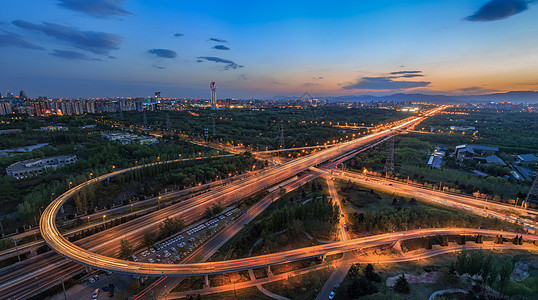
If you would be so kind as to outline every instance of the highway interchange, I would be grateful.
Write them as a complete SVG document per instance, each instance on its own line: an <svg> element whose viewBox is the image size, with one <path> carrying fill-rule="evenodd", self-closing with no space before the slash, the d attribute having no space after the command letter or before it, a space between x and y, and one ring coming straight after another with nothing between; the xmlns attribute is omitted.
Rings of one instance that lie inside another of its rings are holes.
<svg viewBox="0 0 538 300"><path fill-rule="evenodd" d="M465 234L496 234L495 232L461 229L439 229L424 231L412 231L338 242L326 245L300 249L240 260L191 264L155 264L118 260L102 255L118 249L119 239L128 237L132 243L141 242L141 232L148 230L155 230L157 224L167 216L180 217L190 224L198 219L208 205L218 202L226 206L232 205L241 199L269 187L311 167L387 136L402 128L406 128L421 121L424 117L418 117L386 130L332 147L268 170L264 170L249 178L220 187L215 188L208 193L185 200L138 219L107 230L72 244L62 236L56 227L55 221L56 215L62 204L82 187L143 166L117 171L88 181L68 191L55 200L44 212L40 221L40 229L46 242L57 252L71 260L84 265L121 273L181 276L187 275L214 274L275 264L312 257L317 257L332 253L342 252L374 246L400 239L436 234L461 234L463 230ZM26 272L26 281L34 281L33 274L53 273L55 268L63 272L67 270L80 271L81 266L70 262L52 253L47 253L38 266L33 266L34 272ZM1 277L0 292L7 283L18 281L16 272L9 281ZM528 239L532 239L536 236L524 236ZM24 275L20 280L24 286ZM507 238L511 233L504 232Z"/></svg>

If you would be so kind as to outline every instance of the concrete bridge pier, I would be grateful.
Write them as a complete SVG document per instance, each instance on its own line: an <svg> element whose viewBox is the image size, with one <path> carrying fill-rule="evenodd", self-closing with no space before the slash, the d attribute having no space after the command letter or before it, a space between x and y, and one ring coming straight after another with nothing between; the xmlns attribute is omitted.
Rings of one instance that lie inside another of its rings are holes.
<svg viewBox="0 0 538 300"><path fill-rule="evenodd" d="M209 288L210 286L210 282L207 274L206 276L205 274L204 279L204 288Z"/></svg>
<svg viewBox="0 0 538 300"><path fill-rule="evenodd" d="M271 276L273 276L273 274L271 270L270 265L267 266L267 271L268 277Z"/></svg>

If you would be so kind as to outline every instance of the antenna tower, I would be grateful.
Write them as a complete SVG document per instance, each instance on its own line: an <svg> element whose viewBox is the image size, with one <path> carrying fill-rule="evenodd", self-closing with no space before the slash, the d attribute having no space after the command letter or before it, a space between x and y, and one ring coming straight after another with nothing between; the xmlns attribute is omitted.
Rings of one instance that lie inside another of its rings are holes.
<svg viewBox="0 0 538 300"><path fill-rule="evenodd" d="M384 171L387 176L390 171L393 175L394 173L394 137L392 137L389 146L388 153L386 162L384 167Z"/></svg>

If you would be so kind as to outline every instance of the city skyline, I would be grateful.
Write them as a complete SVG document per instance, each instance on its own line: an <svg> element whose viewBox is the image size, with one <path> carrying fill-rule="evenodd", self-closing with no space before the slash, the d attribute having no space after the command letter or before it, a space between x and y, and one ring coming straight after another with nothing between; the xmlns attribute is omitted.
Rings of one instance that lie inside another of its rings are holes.
<svg viewBox="0 0 538 300"><path fill-rule="evenodd" d="M105 97L153 95L153 89L162 91L164 97L191 97L210 98L207 83L212 80L219 82L219 97L268 97L280 95L300 95L306 90L316 96L328 96L366 94L381 95L397 93L456 94L483 94L516 90L538 90L538 40L534 38L538 12L533 1L512 0L470 1L455 4L449 1L351 2L335 6L309 2L295 2L291 4L279 1L254 5L244 2L228 4L218 2L190 3L106 0L83 1L61 0L57 1L29 1L4 4L2 8L6 17L0 24L0 66L7 71L2 73L0 90L17 92L24 89L30 98L45 95L51 97Z"/></svg>

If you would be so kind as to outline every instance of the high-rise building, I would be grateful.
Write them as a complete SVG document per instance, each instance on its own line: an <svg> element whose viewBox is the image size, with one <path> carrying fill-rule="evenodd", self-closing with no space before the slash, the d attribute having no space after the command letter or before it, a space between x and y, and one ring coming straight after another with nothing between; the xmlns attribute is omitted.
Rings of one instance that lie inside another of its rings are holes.
<svg viewBox="0 0 538 300"><path fill-rule="evenodd" d="M21 90L19 95L19 99L24 100L28 99L27 98L27 97L24 91L22 90Z"/></svg>
<svg viewBox="0 0 538 300"><path fill-rule="evenodd" d="M210 83L211 95L211 107L212 109L216 109L217 105L216 90L215 81L212 80Z"/></svg>

